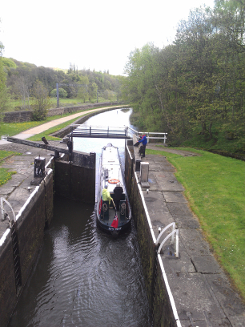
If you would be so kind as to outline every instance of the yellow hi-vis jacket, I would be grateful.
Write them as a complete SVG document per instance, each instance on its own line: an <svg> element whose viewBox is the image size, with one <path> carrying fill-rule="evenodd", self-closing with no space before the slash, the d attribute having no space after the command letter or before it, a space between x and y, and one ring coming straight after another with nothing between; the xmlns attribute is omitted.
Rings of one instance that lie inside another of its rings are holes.
<svg viewBox="0 0 245 327"><path fill-rule="evenodd" d="M109 201L109 204L112 199L112 196L111 198L110 193L108 189L104 188L102 191L102 200L105 201Z"/></svg>

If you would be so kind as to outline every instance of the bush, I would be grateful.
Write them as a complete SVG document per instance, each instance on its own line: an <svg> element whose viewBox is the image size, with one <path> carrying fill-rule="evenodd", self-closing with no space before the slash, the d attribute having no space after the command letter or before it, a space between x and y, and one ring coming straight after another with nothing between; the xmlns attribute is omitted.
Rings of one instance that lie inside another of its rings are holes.
<svg viewBox="0 0 245 327"><path fill-rule="evenodd" d="M48 96L48 91L40 81L37 81L34 86L33 90L34 102L32 106L33 108L33 120L36 121L46 120L47 111L50 107L50 99Z"/></svg>
<svg viewBox="0 0 245 327"><path fill-rule="evenodd" d="M59 88L59 97L62 98L66 98L68 93L67 92L65 89L61 88ZM57 95L57 91L58 90L54 89L50 92L50 96L52 97L56 97Z"/></svg>

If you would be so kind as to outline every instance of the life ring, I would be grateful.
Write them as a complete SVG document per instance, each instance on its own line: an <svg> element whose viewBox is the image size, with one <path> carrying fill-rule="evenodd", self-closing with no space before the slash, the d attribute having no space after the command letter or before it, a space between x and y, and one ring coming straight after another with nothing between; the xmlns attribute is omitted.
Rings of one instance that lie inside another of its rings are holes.
<svg viewBox="0 0 245 327"><path fill-rule="evenodd" d="M116 184L120 182L118 179L110 179L107 181L111 184Z"/></svg>

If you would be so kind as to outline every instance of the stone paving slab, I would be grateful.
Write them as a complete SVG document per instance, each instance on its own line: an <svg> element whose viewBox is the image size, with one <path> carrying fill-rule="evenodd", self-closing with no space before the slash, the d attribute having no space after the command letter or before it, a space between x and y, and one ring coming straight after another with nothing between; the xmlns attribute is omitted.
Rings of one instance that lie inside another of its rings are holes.
<svg viewBox="0 0 245 327"><path fill-rule="evenodd" d="M191 257L198 256L210 255L210 249L208 243L204 240L200 231L201 230L195 229L181 229L180 236L181 239L187 252Z"/></svg>
<svg viewBox="0 0 245 327"><path fill-rule="evenodd" d="M169 221L173 221L171 214L170 214L168 209L164 200L163 194L160 192L154 192L154 196L150 196L153 194L150 190L148 194L146 193L148 192L144 191L145 200L147 205L148 211L150 215L153 227L156 227L156 231L158 231L158 227L164 228L168 223L169 225Z"/></svg>
<svg viewBox="0 0 245 327"><path fill-rule="evenodd" d="M217 319L212 319L212 323L208 318L208 316L206 313L207 318L204 320L196 320L194 321L191 317L187 320L180 320L181 324L182 327L194 327L192 326L199 327L232 327L228 319L221 319L215 320Z"/></svg>
<svg viewBox="0 0 245 327"><path fill-rule="evenodd" d="M3 162L1 163L1 167L9 169L10 171L14 171L16 172L8 182L0 187L0 197L4 197L11 205L16 215L27 200L35 187L31 185L31 182L34 178L34 159L39 156L46 158L46 165L53 154L52 152L44 149L30 147L30 146L13 144L8 142L7 144L0 144L0 149L3 150L15 151L23 154L19 155L14 155L8 158ZM9 226L7 221L2 221L0 217L0 239L4 233ZM28 187L31 187L29 192Z"/></svg>
<svg viewBox="0 0 245 327"><path fill-rule="evenodd" d="M212 255L206 255L204 256L194 256L192 257L192 261L194 265L197 272L204 274L212 274L221 273L222 271L220 267L215 259Z"/></svg>
<svg viewBox="0 0 245 327"><path fill-rule="evenodd" d="M20 210L25 203L28 198L29 198L30 194L34 191L34 187L32 185L31 187L31 182L34 177L32 176L30 176L24 180L21 185L21 187L17 187L14 192L13 192L9 195L7 200L9 201L14 209L16 216ZM29 190L28 191L28 186L31 189Z"/></svg>
<svg viewBox="0 0 245 327"><path fill-rule="evenodd" d="M241 301L238 295L233 289L230 283L224 273L218 274L205 274L204 277L207 283L215 296L221 305L224 311L229 318L233 322L235 326L245 326L245 305Z"/></svg>
<svg viewBox="0 0 245 327"><path fill-rule="evenodd" d="M187 203L187 201L183 194L180 192L176 192L172 191L174 192L163 192L163 196L164 196L166 202L181 203Z"/></svg>
<svg viewBox="0 0 245 327"><path fill-rule="evenodd" d="M165 270L167 273L168 274L172 274L177 276L178 277L180 273L194 273L197 271L196 270L189 256L186 251L182 250L181 249L180 256L178 259L164 255L163 254L162 259L164 264ZM180 242L180 248L182 249L182 245Z"/></svg>
<svg viewBox="0 0 245 327"><path fill-rule="evenodd" d="M192 273L182 274L182 273L178 276L169 274L168 277L169 282L174 298L177 299L176 304L180 320L184 320L189 319L187 315L188 312L191 313L192 319L195 321L201 320L205 320L204 312L208 313L209 319L210 321L214 319L219 320L226 318L224 313L218 302L214 299L207 286L203 278L202 274L196 273Z"/></svg>

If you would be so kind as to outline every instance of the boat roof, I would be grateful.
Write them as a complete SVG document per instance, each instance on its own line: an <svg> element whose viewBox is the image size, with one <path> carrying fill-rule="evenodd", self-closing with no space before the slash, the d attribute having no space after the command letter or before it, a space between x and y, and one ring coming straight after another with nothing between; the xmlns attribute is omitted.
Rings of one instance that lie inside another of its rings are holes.
<svg viewBox="0 0 245 327"><path fill-rule="evenodd" d="M107 169L108 171L108 182L106 183L108 186L108 190L112 193L117 183L109 183L109 180L113 179L116 181L118 180L123 188L124 188L120 161L119 158L118 148L111 145L112 146L107 146L103 148L102 156L102 160L101 165L102 163L102 169Z"/></svg>
<svg viewBox="0 0 245 327"><path fill-rule="evenodd" d="M109 147L107 147L103 148L102 163L102 165L105 169L105 166L118 165L120 165L118 150L118 148L111 146Z"/></svg>

